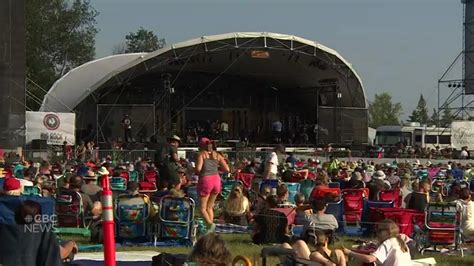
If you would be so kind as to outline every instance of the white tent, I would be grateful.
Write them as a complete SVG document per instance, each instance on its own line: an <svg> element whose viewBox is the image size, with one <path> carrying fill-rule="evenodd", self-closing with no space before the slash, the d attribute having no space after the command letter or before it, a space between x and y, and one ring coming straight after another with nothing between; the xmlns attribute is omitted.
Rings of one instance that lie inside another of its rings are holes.
<svg viewBox="0 0 474 266"><path fill-rule="evenodd" d="M235 48L239 48L239 39L258 38L263 38L266 46L266 40L270 39L278 41L287 49L294 52L304 46L307 51L310 46L314 55L324 52L337 68L341 68L337 62L341 62L358 81L364 101L366 99L361 79L349 63L336 51L316 42L295 36L275 33L261 32L236 32L202 37L178 43L150 53L142 53L115 55L89 62L72 70L53 84L51 88L44 98L40 111L61 112L71 112L89 95L109 81L121 74L141 64L145 64L145 69L148 69L147 62L160 56L166 53L175 51L178 49L202 45L207 49L206 44L220 42L224 45L229 45L229 40L235 40ZM365 101L364 107L368 106Z"/></svg>

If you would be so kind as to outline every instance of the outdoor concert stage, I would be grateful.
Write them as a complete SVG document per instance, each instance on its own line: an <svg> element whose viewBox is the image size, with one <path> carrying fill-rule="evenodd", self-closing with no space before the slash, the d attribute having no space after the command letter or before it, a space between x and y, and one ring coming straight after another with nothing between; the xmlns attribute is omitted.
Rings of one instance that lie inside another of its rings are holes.
<svg viewBox="0 0 474 266"><path fill-rule="evenodd" d="M184 137L189 129L197 126L206 127L207 121L226 121L229 125L229 138L237 139L243 135L250 137L257 143L267 143L271 135L271 124L278 119L283 123L284 136L292 134L299 135L304 130L308 136L308 143L367 143L368 105L361 79L349 63L337 52L316 42L290 35L267 33L242 32L201 37L169 46L155 52L115 55L92 61L72 70L54 84L43 101L41 111L52 112L76 112L77 139L92 135L100 142L123 137L122 121L124 114L130 114L132 122L132 134L135 140L147 139L154 135L162 136L172 132Z"/></svg>

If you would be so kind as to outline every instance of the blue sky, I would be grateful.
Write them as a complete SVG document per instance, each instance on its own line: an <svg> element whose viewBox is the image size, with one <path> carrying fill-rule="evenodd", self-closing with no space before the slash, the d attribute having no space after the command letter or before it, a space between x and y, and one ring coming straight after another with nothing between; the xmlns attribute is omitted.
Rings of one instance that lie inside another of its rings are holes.
<svg viewBox="0 0 474 266"><path fill-rule="evenodd" d="M294 0L223 0L205 1L175 0L171 1L151 0L92 0L92 5L100 14L97 19L99 30L96 42L97 58L110 55L114 46L124 40L124 36L132 31L136 31L140 26L153 31L160 37L165 38L168 44L183 41L200 36L239 31L268 31L295 35L316 41L336 50L352 64L361 77L370 101L374 94L389 91L395 100L402 103L405 119L416 105L420 92L424 95L431 109L437 105L437 81L462 48L462 5L460 0L314 0L310 1Z"/></svg>

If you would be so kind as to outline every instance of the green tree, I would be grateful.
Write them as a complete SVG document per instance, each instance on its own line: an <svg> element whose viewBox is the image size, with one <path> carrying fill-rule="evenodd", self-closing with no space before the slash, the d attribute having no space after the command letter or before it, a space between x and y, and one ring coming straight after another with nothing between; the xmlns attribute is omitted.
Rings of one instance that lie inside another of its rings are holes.
<svg viewBox="0 0 474 266"><path fill-rule="evenodd" d="M369 103L369 123L370 127L376 128L383 125L396 125L400 124L399 118L402 112L402 108L401 103L392 103L392 98L389 93L383 92L385 93L377 94L375 96L374 101Z"/></svg>
<svg viewBox="0 0 474 266"><path fill-rule="evenodd" d="M146 52L150 52L155 51L164 47L166 43L164 38L158 38L158 36L151 31L146 30L142 27L135 33L131 32L125 36L126 42L126 46L125 53ZM116 49L118 48L113 48Z"/></svg>
<svg viewBox="0 0 474 266"><path fill-rule="evenodd" d="M438 113L436 109L434 108L433 107L433 112L430 118L428 123L429 125L433 125L437 126L438 124Z"/></svg>
<svg viewBox="0 0 474 266"><path fill-rule="evenodd" d="M93 59L95 55L95 36L98 31L95 27L96 21L95 19L98 13L90 4L88 0L50 0L46 1L42 0L26 0L26 74L29 82L27 82L27 106L34 110L38 109L46 91L51 87L53 82L66 73L71 69Z"/></svg>
<svg viewBox="0 0 474 266"><path fill-rule="evenodd" d="M426 101L421 93L420 96L417 106L415 110L413 110L412 115L409 116L409 122L418 122L421 124L426 124L429 122L428 111L426 103Z"/></svg>
<svg viewBox="0 0 474 266"><path fill-rule="evenodd" d="M450 127L452 120L453 122L456 118L456 116L452 114L451 110L449 106L447 106L441 110L443 110L442 116L440 119L440 127Z"/></svg>

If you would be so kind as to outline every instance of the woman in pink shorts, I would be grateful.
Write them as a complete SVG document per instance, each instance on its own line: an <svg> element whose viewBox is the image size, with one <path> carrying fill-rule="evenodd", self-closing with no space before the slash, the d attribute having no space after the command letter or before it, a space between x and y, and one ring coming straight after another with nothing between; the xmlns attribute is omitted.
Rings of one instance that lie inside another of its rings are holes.
<svg viewBox="0 0 474 266"><path fill-rule="evenodd" d="M208 228L208 232L212 232L215 231L214 216L213 207L214 209L214 203L221 190L221 179L219 173L219 166L224 172L229 172L229 167L222 155L213 150L213 143L207 138L200 138L199 145L200 150L196 162L195 172L199 175L199 179L197 187L197 191L199 195L200 203L200 210Z"/></svg>

